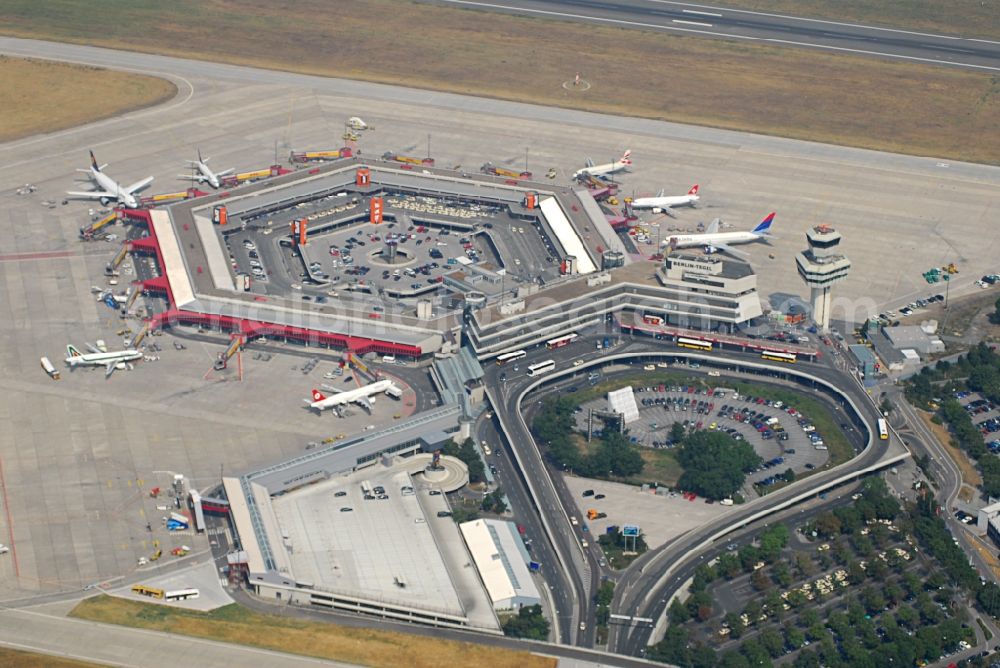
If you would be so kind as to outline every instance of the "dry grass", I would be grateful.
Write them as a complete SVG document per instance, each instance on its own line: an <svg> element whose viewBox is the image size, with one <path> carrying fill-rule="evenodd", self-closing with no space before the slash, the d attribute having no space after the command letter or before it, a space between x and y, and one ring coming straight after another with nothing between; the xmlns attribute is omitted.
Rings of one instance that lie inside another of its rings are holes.
<svg viewBox="0 0 1000 668"><path fill-rule="evenodd" d="M1000 561L998 561L995 549L984 544L982 539L975 537L970 537L970 542L979 554L983 561L988 564L992 572L994 579L1000 579Z"/></svg>
<svg viewBox="0 0 1000 668"><path fill-rule="evenodd" d="M961 471L962 482L977 489L982 483L982 479L979 473L964 452L952 445L952 437L944 426L933 423L927 413L923 411L918 411L921 419L932 432Z"/></svg>
<svg viewBox="0 0 1000 668"><path fill-rule="evenodd" d="M487 666L501 668L555 668L556 660L528 653L396 632L340 626L257 613L233 604L210 613L203 613L103 596L83 600L70 614L74 617L99 622L166 632L379 668L437 668L441 666Z"/></svg>
<svg viewBox="0 0 1000 668"><path fill-rule="evenodd" d="M907 153L1000 164L1000 77L960 70L792 49L501 15L392 0L304 0L288 5L252 0L184 0L163 4L147 0L110 2L119 20L107 22L105 13L77 0L55 0L43 3L8 0L2 33L368 80L634 116L638 116ZM585 93L567 91L561 86L578 72L593 86Z"/></svg>
<svg viewBox="0 0 1000 668"><path fill-rule="evenodd" d="M4 93L0 98L0 143L43 132L51 132L118 115L130 111L157 104L173 97L178 89L171 82L155 77L125 73L98 68L39 60L12 58L0 56L0 88Z"/></svg>
<svg viewBox="0 0 1000 668"><path fill-rule="evenodd" d="M23 651L0 647L0 666L7 668L97 668L102 664L98 664L50 656L43 654Z"/></svg>

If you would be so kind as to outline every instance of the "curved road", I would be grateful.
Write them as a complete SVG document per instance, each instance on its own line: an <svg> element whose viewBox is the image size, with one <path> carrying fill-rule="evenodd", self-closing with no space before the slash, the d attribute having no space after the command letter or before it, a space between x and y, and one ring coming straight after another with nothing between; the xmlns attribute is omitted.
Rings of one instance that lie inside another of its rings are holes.
<svg viewBox="0 0 1000 668"><path fill-rule="evenodd" d="M440 4L626 28L659 31L839 52L928 63L984 71L1000 71L1000 41L952 36L731 8L665 0L427 0Z"/></svg>

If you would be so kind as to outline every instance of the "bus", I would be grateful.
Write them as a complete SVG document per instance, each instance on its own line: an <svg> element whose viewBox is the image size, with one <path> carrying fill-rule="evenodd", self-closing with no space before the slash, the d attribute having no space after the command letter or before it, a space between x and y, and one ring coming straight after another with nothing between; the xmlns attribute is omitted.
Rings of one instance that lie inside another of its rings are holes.
<svg viewBox="0 0 1000 668"><path fill-rule="evenodd" d="M527 356L525 350L518 350L512 352L501 354L496 357L496 363L501 366L509 362L522 359Z"/></svg>
<svg viewBox="0 0 1000 668"><path fill-rule="evenodd" d="M553 360L548 360L535 364L529 365L528 368L527 375L532 377L540 375L552 370L555 368L555 364Z"/></svg>
<svg viewBox="0 0 1000 668"><path fill-rule="evenodd" d="M199 598L200 593L198 589L182 589L180 590L166 591L163 596L164 600L171 601L175 601Z"/></svg>
<svg viewBox="0 0 1000 668"><path fill-rule="evenodd" d="M164 590L154 588L139 584L131 586L131 591L134 593L158 599L163 599L165 595Z"/></svg>
<svg viewBox="0 0 1000 668"><path fill-rule="evenodd" d="M706 351L710 351L714 348L711 342L698 339L694 339L682 337L678 337L677 342L677 346Z"/></svg>
<svg viewBox="0 0 1000 668"><path fill-rule="evenodd" d="M790 363L796 363L796 354L794 353L779 352L775 351L764 350L761 355L762 359Z"/></svg>
<svg viewBox="0 0 1000 668"><path fill-rule="evenodd" d="M576 340L579 336L575 333L571 333L566 335L548 340L545 345L549 349L555 349L569 344Z"/></svg>
<svg viewBox="0 0 1000 668"><path fill-rule="evenodd" d="M664 320L662 317L653 315L646 314L642 316L643 323L658 326L663 324Z"/></svg>
<svg viewBox="0 0 1000 668"><path fill-rule="evenodd" d="M878 419L878 424L879 438L882 440L888 440L889 436L888 432L887 423L884 418Z"/></svg>

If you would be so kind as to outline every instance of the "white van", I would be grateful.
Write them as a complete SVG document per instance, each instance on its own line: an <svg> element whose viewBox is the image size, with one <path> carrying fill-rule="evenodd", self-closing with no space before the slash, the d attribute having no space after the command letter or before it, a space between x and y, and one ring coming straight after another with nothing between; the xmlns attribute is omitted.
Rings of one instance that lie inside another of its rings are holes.
<svg viewBox="0 0 1000 668"><path fill-rule="evenodd" d="M393 364L397 361L393 355L384 355L382 358L382 362L386 364Z"/></svg>

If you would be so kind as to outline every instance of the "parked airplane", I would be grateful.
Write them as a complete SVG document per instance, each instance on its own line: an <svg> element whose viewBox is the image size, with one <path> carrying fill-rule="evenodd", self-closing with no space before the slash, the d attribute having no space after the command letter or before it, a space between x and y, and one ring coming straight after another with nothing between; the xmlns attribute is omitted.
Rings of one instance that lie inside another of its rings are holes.
<svg viewBox="0 0 1000 668"><path fill-rule="evenodd" d="M594 165L593 161L588 157L585 167L575 172L572 178L575 180L587 175L598 177L603 177L625 171L632 164L630 150L626 150L619 160L609 163L598 165Z"/></svg>
<svg viewBox="0 0 1000 668"><path fill-rule="evenodd" d="M316 389L312 389L312 400L304 400L311 408L320 411L330 408L346 405L350 403L356 403L369 412L373 409L369 398L373 395L385 391L394 386L390 380L380 380L360 388L344 391L334 390L335 394L329 397L326 396Z"/></svg>
<svg viewBox="0 0 1000 668"><path fill-rule="evenodd" d="M674 235L661 242L661 246L668 246L672 249L691 247L704 247L710 252L717 250L723 250L734 255L745 257L746 254L731 248L731 244L744 244L766 239L770 233L770 229L776 213L772 212L749 232L718 232L720 220L714 220L705 233L699 234Z"/></svg>
<svg viewBox="0 0 1000 668"><path fill-rule="evenodd" d="M186 161L193 167L192 171L197 170L197 173L185 175L178 175L178 178L192 180L201 183L207 183L217 190L221 185L221 177L234 173L235 169L231 168L215 173L209 168L207 164L211 158L202 158L199 148L197 161Z"/></svg>
<svg viewBox="0 0 1000 668"><path fill-rule="evenodd" d="M665 196L663 189L655 196L651 197L635 198L631 204L631 209L648 209L659 210L672 216L671 207L687 205L693 208L700 198L698 194L700 186L696 184L688 191L686 195L678 196Z"/></svg>
<svg viewBox="0 0 1000 668"><path fill-rule="evenodd" d="M67 194L76 197L100 200L103 207L112 202L116 202L130 208L138 208L139 200L134 194L145 188L155 179L151 176L126 187L123 187L117 182L102 171L108 164L98 165L92 151L90 151L91 165L89 170L78 169L77 171L87 173L97 189L92 191L68 191Z"/></svg>
<svg viewBox="0 0 1000 668"><path fill-rule="evenodd" d="M79 366L105 366L106 376L110 376L116 368L123 368L130 362L142 358L142 353L134 349L127 349L120 351L102 352L96 347L88 344L88 348L93 352L84 354L71 344L66 347L68 357L66 358L65 363L72 368Z"/></svg>

